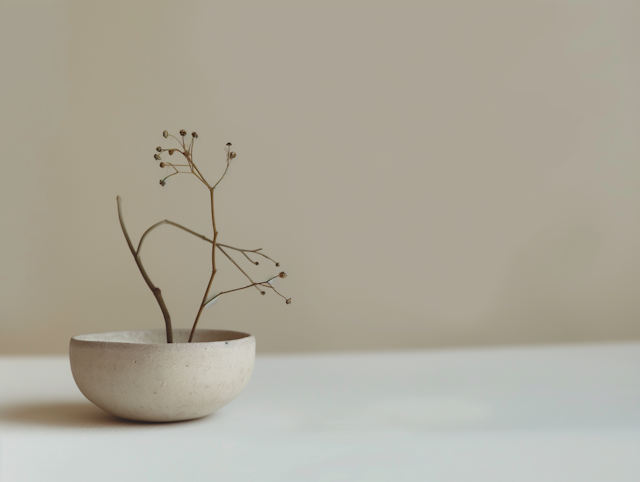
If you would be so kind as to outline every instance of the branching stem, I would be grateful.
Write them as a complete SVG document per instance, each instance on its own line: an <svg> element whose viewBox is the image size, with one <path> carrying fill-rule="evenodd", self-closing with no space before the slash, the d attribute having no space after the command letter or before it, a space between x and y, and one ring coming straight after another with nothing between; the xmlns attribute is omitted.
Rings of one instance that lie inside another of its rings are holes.
<svg viewBox="0 0 640 482"><path fill-rule="evenodd" d="M220 250L237 268L248 278L251 283L255 283L254 282L251 278L235 261L221 246L218 242L217 246ZM262 294L264 294L265 293L261 290L256 286L255 286L258 291Z"/></svg>
<svg viewBox="0 0 640 482"><path fill-rule="evenodd" d="M223 246L223 247L235 250L243 253L245 256L250 261L255 264L255 262L248 257L245 253L253 253L262 256L267 259L275 263L276 266L279 266L279 262L277 262L271 258L264 254L260 252L262 248L255 249L253 250L237 248L219 243L219 246Z"/></svg>
<svg viewBox="0 0 640 482"><path fill-rule="evenodd" d="M217 243L218 231L216 225L214 202L214 191L227 174L232 159L237 156L230 151L231 144L227 143L226 154L226 166L222 175L213 186L209 184L198 168L193 160L193 154L194 142L197 134L193 132L191 141L188 146L185 140L186 131L180 130L181 140L165 131L163 134L165 138L170 136L177 141L181 148L173 148L167 149L157 148L158 153L168 151L170 155L176 151L180 152L187 161L187 165L168 163L160 164L173 168L175 172L162 179L160 184L164 186L164 181L170 177L179 174L192 174L206 186L210 192L211 220L213 231L213 239L208 238L181 225L165 219L149 227L143 234L135 250L125 227L121 211L120 197L117 198L120 223L129 247L141 273L157 300L163 313L167 330L167 343L173 343L170 317L160 291L151 281L142 264L140 257L141 248L145 239L153 230L162 225L167 224L178 228L212 244L211 259L212 266L209 280L191 330L188 342L192 342L198 322L205 307L221 295L253 287L257 289L261 294L266 294L259 287L269 288L286 300L288 305L292 300L286 298L270 284L273 279L286 276L283 272L263 282L256 283L223 248L227 248L241 253L253 264L259 264L250 258L247 253L256 254L270 260L278 267L279 263L260 252L261 248L253 250L242 249ZM250 280L251 284L243 287L221 292L212 298L208 299L213 282L217 272L216 259L216 247ZM189 167L189 172L179 171L176 167ZM160 156L155 154L156 159L160 160Z"/></svg>
<svg viewBox="0 0 640 482"><path fill-rule="evenodd" d="M117 195L117 202L119 219L122 230L130 250L139 269L146 283L156 298L165 319L167 343L172 343L173 341L170 315L164 302L160 288L156 287L152 282L145 270L140 258L139 252L135 250L132 243L125 226L122 214L121 205L121 198Z"/></svg>
<svg viewBox="0 0 640 482"><path fill-rule="evenodd" d="M206 301L205 306L210 303L221 295L242 290L255 286L260 286L271 289L285 299L288 299L275 290L275 289L270 282L279 276L276 275L263 282L255 282L246 286L226 291L222 291L212 298Z"/></svg>
<svg viewBox="0 0 640 482"><path fill-rule="evenodd" d="M218 233L216 226L214 204L214 189L210 187L211 213L213 232L212 255L212 273L195 320L189 338L189 342L192 342L196 327L206 303L206 302L212 283L217 271L216 267L215 250Z"/></svg>
<svg viewBox="0 0 640 482"><path fill-rule="evenodd" d="M176 227L192 235L210 243L214 242L205 236L198 233L175 222L165 219L149 227L144 233L141 238L137 248L137 253L140 253L143 242L150 233L159 226L168 225ZM216 247L248 278L253 284L254 282L252 279L238 264L223 248L223 246L227 248L242 251L241 249L218 243L216 243ZM255 287L259 292L263 293L257 286ZM256 250L248 250L247 251L253 252Z"/></svg>

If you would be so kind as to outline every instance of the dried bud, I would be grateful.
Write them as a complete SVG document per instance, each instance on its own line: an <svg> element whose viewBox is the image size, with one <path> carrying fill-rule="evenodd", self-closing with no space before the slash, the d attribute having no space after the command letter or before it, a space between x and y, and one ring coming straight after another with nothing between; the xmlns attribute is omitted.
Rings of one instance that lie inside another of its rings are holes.
<svg viewBox="0 0 640 482"><path fill-rule="evenodd" d="M229 156L231 158L229 159L234 159L236 157L236 153L235 152L231 152Z"/></svg>
<svg viewBox="0 0 640 482"><path fill-rule="evenodd" d="M159 182L161 186L165 186L165 184L166 184L164 180L160 180Z"/></svg>
<svg viewBox="0 0 640 482"><path fill-rule="evenodd" d="M161 158L159 154L155 154L154 157L154 159L158 160L162 159Z"/></svg>
<svg viewBox="0 0 640 482"><path fill-rule="evenodd" d="M281 263L277 262L275 263L276 267L279 267L281 265L279 264Z"/></svg>
<svg viewBox="0 0 640 482"><path fill-rule="evenodd" d="M198 134L196 132L192 132L192 137L194 138L198 138Z"/></svg>
<svg viewBox="0 0 640 482"><path fill-rule="evenodd" d="M169 134L168 131L164 130L166 131L163 131L163 136L164 138L168 138Z"/></svg>
<svg viewBox="0 0 640 482"><path fill-rule="evenodd" d="M287 276L285 272L281 272L278 274L278 278L279 277L283 279L287 277Z"/></svg>
<svg viewBox="0 0 640 482"><path fill-rule="evenodd" d="M259 265L259 262L255 261L257 262L254 262L255 265Z"/></svg>
<svg viewBox="0 0 640 482"><path fill-rule="evenodd" d="M265 295L265 292L263 291L259 292L262 294L260 295Z"/></svg>
<svg viewBox="0 0 640 482"><path fill-rule="evenodd" d="M186 136L187 132L183 129L181 130L180 131L180 135L182 136Z"/></svg>
<svg viewBox="0 0 640 482"><path fill-rule="evenodd" d="M291 300L292 302L291 298L290 298L286 300L286 304L291 304Z"/></svg>
<svg viewBox="0 0 640 482"><path fill-rule="evenodd" d="M162 161L159 165L159 167L163 168L165 167L165 163L163 162Z"/></svg>
<svg viewBox="0 0 640 482"><path fill-rule="evenodd" d="M229 142L225 145L229 146L233 145Z"/></svg>

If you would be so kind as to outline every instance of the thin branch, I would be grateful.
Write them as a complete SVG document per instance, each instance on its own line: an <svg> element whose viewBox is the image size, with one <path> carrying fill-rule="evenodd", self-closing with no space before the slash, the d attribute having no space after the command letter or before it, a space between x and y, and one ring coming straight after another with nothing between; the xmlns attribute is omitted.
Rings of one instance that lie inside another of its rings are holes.
<svg viewBox="0 0 640 482"><path fill-rule="evenodd" d="M213 189L206 180L197 167L194 162L191 156L189 156L188 159L192 167L196 171L198 175L195 177L197 177L211 190Z"/></svg>
<svg viewBox="0 0 640 482"><path fill-rule="evenodd" d="M162 182L166 181L167 178L168 180L168 178L181 173L181 172L176 169L176 172L173 173L169 175L162 179Z"/></svg>
<svg viewBox="0 0 640 482"><path fill-rule="evenodd" d="M214 189L210 188L211 215L213 231L212 254L212 273L209 282L199 309L193 324L189 339L191 343L195 333L196 327L202 312L206 304L206 300L208 296L212 283L217 271L216 265L215 250L218 233L216 226L214 203Z"/></svg>
<svg viewBox="0 0 640 482"><path fill-rule="evenodd" d="M209 282L202 301L197 315L192 328L188 341L190 344L192 341L195 333L196 327L202 312L207 303L206 304L206 300L214 278L216 273L215 268L212 272Z"/></svg>
<svg viewBox="0 0 640 482"><path fill-rule="evenodd" d="M187 160L192 173L211 190L211 186L207 182L194 163L191 156L191 151L193 144L193 137L190 148L188 149L184 141L184 135L181 141L177 138L171 134L168 135L175 139L181 146L183 150L177 149L172 149L181 153ZM169 150L168 148L164 150Z"/></svg>
<svg viewBox="0 0 640 482"><path fill-rule="evenodd" d="M169 137L171 137L175 139L181 146L181 148L182 146L184 150L185 148L184 144L180 142L180 140L171 134L169 134ZM180 152L182 152L181 150Z"/></svg>
<svg viewBox="0 0 640 482"><path fill-rule="evenodd" d="M149 233L154 229L162 225L167 224L178 228L210 243L214 242L210 239L177 223L165 219L155 224L148 228L142 236L139 243L137 250L138 254L139 254L144 240Z"/></svg>
<svg viewBox="0 0 640 482"><path fill-rule="evenodd" d="M271 285L270 281L277 277L273 277L275 278L271 278L267 283L272 290L280 296L288 302L286 303L290 303L290 299L288 299L274 288L273 285Z"/></svg>
<svg viewBox="0 0 640 482"><path fill-rule="evenodd" d="M276 266L280 266L280 263L276 261L264 254L260 252L259 251L263 248L259 248L251 252L260 255L273 262Z"/></svg>
<svg viewBox="0 0 640 482"><path fill-rule="evenodd" d="M181 150L181 152L187 160L190 171L192 174L210 189L210 186L204 178L204 177L197 168L188 152L182 152Z"/></svg>
<svg viewBox="0 0 640 482"><path fill-rule="evenodd" d="M248 256L246 253L247 252L242 251L241 252L245 257L246 258L253 264L257 265L259 264L258 262L254 261L250 258Z"/></svg>
<svg viewBox="0 0 640 482"><path fill-rule="evenodd" d="M153 284L145 270L142 263L138 252L134 248L125 226L122 214L121 205L121 198L117 196L118 213L120 224L130 250L139 269L146 283L156 298L165 319L167 343L172 343L173 341L170 315L162 297L161 290Z"/></svg>
<svg viewBox="0 0 640 482"><path fill-rule="evenodd" d="M213 187L214 190L217 186L222 180L225 176L227 172L231 162L227 161L227 165L223 174L221 177L216 183Z"/></svg>
<svg viewBox="0 0 640 482"><path fill-rule="evenodd" d="M169 162L165 162L163 163L167 166L176 167L190 167L190 165L188 163L187 165L175 164Z"/></svg>
<svg viewBox="0 0 640 482"><path fill-rule="evenodd" d="M219 245L227 248L242 252L242 251L253 252L257 250L251 250L239 248L234 247L220 243L219 244ZM263 248L258 248L261 249Z"/></svg>
<svg viewBox="0 0 640 482"><path fill-rule="evenodd" d="M229 168L231 162L231 158L230 145L228 145L226 150L227 154L227 164L224 172L220 179L215 184L212 189L215 189L225 176Z"/></svg>
<svg viewBox="0 0 640 482"><path fill-rule="evenodd" d="M244 253L252 253L263 256L264 257L272 261L276 266L280 266L279 262L277 262L271 258L264 254L260 252L263 248L254 249L256 250L243 249L230 246L219 243L217 243L221 246L238 251ZM255 264L255 262L249 258L245 255L245 256L250 261Z"/></svg>
<svg viewBox="0 0 640 482"><path fill-rule="evenodd" d="M251 283L255 283L254 282L251 278L235 261L220 245L218 242L217 246L220 250L237 268L248 278ZM265 293L261 290L256 286L255 286L258 291L262 294L264 294Z"/></svg>
<svg viewBox="0 0 640 482"><path fill-rule="evenodd" d="M177 223L165 219L153 225L146 230L142 236L138 245L137 250L138 256L140 252L143 242L146 238L148 234L156 228L163 225L170 225L178 228L201 239L210 243L214 242L210 239ZM253 283L254 282L251 278L235 261L222 247L220 243L215 244L231 262ZM256 288L259 292L264 293L259 289L256 285Z"/></svg>
<svg viewBox="0 0 640 482"><path fill-rule="evenodd" d="M221 295L242 290L249 288L253 286L261 286L272 289L273 291L277 293L289 302L290 299L288 299L275 290L275 288L269 282L280 276L277 275L270 278L266 281L254 283L243 287L221 292L216 295L210 299L205 302L204 307L211 303Z"/></svg>

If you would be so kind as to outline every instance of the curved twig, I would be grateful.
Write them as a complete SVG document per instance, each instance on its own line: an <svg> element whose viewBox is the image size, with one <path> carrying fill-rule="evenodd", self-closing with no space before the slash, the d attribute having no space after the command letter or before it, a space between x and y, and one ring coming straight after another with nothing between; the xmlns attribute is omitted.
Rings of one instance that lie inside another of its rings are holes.
<svg viewBox="0 0 640 482"><path fill-rule="evenodd" d="M226 150L227 154L227 164L224 172L220 179L216 182L212 189L215 189L225 176L229 168L231 161L231 157L230 146L228 145Z"/></svg>
<svg viewBox="0 0 640 482"><path fill-rule="evenodd" d="M205 236L198 233L175 222L166 219L156 223L147 229L142 236L138 245L137 250L138 256L140 252L142 245L148 234L156 228L162 225L168 225L176 227L192 235L210 243L214 242ZM216 246L253 284L254 282L251 278L235 261L222 247L227 245L222 245L218 242ZM256 285L256 289L262 293L262 292ZM238 248L230 248L234 250Z"/></svg>
<svg viewBox="0 0 640 482"><path fill-rule="evenodd" d="M139 242L137 252L139 253L143 242L147 235L154 229L160 226L165 224L173 226L178 228L210 243L214 242L210 239L177 223L165 219L155 224L148 228L142 236Z"/></svg>
<svg viewBox="0 0 640 482"><path fill-rule="evenodd" d="M138 252L134 248L125 226L122 214L121 205L121 198L117 195L117 202L119 219L122 230L130 250L139 269L146 283L156 298L165 319L167 343L172 343L173 341L170 315L162 297L161 290L153 284L145 270L142 263Z"/></svg>

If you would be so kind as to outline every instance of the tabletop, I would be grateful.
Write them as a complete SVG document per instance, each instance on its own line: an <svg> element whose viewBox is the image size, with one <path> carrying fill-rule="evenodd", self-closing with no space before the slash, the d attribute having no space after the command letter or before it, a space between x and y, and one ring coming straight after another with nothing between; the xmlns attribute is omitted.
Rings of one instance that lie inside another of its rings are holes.
<svg viewBox="0 0 640 482"><path fill-rule="evenodd" d="M88 402L74 384L67 357L0 357L0 482L58 481L306 481L470 481L474 482L555 481L640 481L640 343L615 343L594 345L432 350L399 352L258 356L251 382L236 400L212 415L198 420L163 424L130 422L113 417Z"/></svg>

